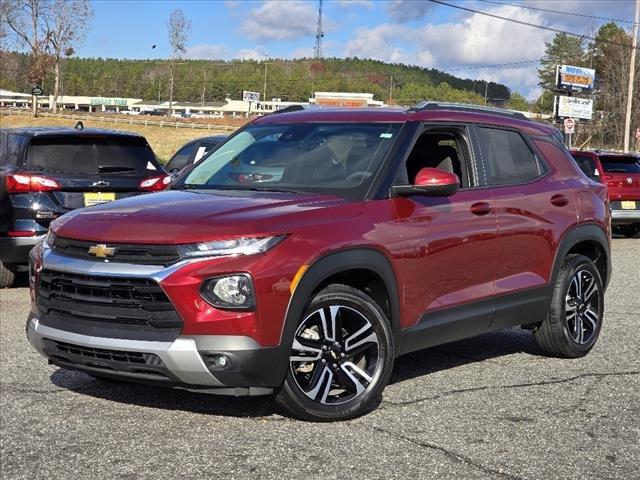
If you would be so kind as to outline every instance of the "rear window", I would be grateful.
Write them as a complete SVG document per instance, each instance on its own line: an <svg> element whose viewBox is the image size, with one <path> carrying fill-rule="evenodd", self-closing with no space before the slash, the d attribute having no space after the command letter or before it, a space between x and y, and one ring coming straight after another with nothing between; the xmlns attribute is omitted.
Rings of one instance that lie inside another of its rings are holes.
<svg viewBox="0 0 640 480"><path fill-rule="evenodd" d="M639 158L632 156L626 156L620 155L604 156L600 155L599 158L605 171L612 173L640 173L640 167Z"/></svg>
<svg viewBox="0 0 640 480"><path fill-rule="evenodd" d="M83 174L144 174L158 169L154 154L144 139L132 137L104 136L57 136L55 137L37 137L32 140L27 152L26 169L37 171Z"/></svg>

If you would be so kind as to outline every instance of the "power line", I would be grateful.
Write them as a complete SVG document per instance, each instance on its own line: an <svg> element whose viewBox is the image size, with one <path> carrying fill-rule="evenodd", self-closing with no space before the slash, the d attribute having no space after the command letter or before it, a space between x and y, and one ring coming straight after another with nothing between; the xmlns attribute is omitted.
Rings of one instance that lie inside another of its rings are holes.
<svg viewBox="0 0 640 480"><path fill-rule="evenodd" d="M586 35L546 26L532 23L483 11L476 10L458 5L449 3L439 0L428 0L431 2L452 8L482 15L510 22L526 26L545 30L576 37L578 38L596 41L596 37ZM599 41L613 45L622 46L626 48L639 48L626 44L600 39Z"/></svg>
<svg viewBox="0 0 640 480"><path fill-rule="evenodd" d="M509 6L537 11L567 15L601 20L605 20L615 22L633 24L635 23L631 20L626 20L592 15L576 13L542 8L525 5L514 4L512 3L501 2L493 0L477 0L486 3L504 6Z"/></svg>
<svg viewBox="0 0 640 480"><path fill-rule="evenodd" d="M510 62L498 64L485 65L481 65L461 67L450 68L442 67L436 69L446 72L450 72L470 70L490 68L496 68L512 66L528 64L535 63L539 63L540 59L534 59L530 60L520 61L514 62Z"/></svg>

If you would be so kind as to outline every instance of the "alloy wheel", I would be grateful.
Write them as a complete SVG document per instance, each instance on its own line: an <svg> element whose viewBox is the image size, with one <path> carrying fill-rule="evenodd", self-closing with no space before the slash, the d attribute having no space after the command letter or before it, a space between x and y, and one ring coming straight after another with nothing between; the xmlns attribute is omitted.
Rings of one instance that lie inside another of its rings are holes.
<svg viewBox="0 0 640 480"><path fill-rule="evenodd" d="M580 269L571 278L565 299L565 312L567 325L569 333L574 342L580 345L584 345L590 341L597 330L601 310L599 290L595 277L592 273L584 269Z"/></svg>
<svg viewBox="0 0 640 480"><path fill-rule="evenodd" d="M359 310L343 305L332 305L320 308L307 315L295 333L290 360L290 367L296 384L303 394L310 399L325 405L337 405L346 403L360 396L373 384L377 373L382 366L378 336L371 322Z"/></svg>

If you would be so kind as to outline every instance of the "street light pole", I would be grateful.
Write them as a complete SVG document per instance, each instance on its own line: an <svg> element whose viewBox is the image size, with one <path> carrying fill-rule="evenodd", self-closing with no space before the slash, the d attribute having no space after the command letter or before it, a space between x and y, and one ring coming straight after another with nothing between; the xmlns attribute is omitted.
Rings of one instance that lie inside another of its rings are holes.
<svg viewBox="0 0 640 480"><path fill-rule="evenodd" d="M640 0L636 0L635 5L635 16L632 40L632 44L630 64L629 72L628 89L625 123L624 140L624 151L629 153L632 106L635 69L635 61L637 46L638 31L640 20Z"/></svg>
<svg viewBox="0 0 640 480"><path fill-rule="evenodd" d="M264 74L263 93L263 102L266 101L266 97L267 81L267 62L264 62Z"/></svg>

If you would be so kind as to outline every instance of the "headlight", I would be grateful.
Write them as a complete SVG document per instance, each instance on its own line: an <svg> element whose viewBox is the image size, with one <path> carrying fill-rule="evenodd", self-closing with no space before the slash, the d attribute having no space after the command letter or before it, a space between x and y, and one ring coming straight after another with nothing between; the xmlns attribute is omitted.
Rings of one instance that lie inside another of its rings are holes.
<svg viewBox="0 0 640 480"><path fill-rule="evenodd" d="M255 308L255 300L253 284L251 277L247 274L236 274L227 276L212 278L207 280L202 284L201 291L202 297L215 307L225 309L237 309L250 310Z"/></svg>
<svg viewBox="0 0 640 480"><path fill-rule="evenodd" d="M242 238L199 243L195 244L179 245L178 249L182 257L189 258L197 257L220 256L248 255L266 252L285 238L285 236L270 236L272 237L252 238Z"/></svg>
<svg viewBox="0 0 640 480"><path fill-rule="evenodd" d="M45 242L48 247L52 247L55 240L55 235L50 227L45 237Z"/></svg>

